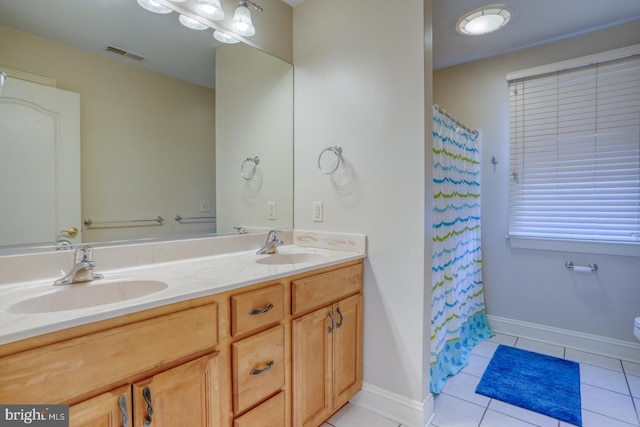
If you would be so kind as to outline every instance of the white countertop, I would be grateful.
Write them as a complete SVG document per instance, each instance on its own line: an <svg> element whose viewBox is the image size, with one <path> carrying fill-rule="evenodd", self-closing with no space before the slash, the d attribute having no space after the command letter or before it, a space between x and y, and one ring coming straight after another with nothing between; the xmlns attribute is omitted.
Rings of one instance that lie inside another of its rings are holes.
<svg viewBox="0 0 640 427"><path fill-rule="evenodd" d="M294 260L290 263L280 264L264 264L257 262L272 255L256 255L254 251L232 253L116 270L103 271L97 266L94 272L105 275L103 279L78 285L54 286L52 280L16 283L0 286L0 345L71 327L77 326L191 299L218 293L350 261L365 258L363 253L339 250L322 249L290 245L279 247L279 253L284 254L302 253L309 254L311 260ZM109 282L119 280L151 280L167 283L166 289L129 300L70 310L25 314L9 312L10 307L19 302L45 294L64 292L68 286L85 286L100 285L107 286Z"/></svg>

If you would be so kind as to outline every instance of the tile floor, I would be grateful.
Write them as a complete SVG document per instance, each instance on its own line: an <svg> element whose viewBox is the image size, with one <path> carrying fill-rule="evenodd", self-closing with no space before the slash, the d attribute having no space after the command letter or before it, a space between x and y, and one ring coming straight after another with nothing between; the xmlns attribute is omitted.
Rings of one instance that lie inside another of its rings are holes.
<svg viewBox="0 0 640 427"><path fill-rule="evenodd" d="M576 361L580 366L583 427L623 427L640 426L640 364L631 363L562 347L510 336L499 334L475 347L471 355L469 365L457 375L449 378L443 393L435 397L435 409L436 415L432 427L571 427L571 425L543 415L507 404L475 393L475 389L497 346L502 344ZM349 403L321 427L401 427L398 423L376 415Z"/></svg>

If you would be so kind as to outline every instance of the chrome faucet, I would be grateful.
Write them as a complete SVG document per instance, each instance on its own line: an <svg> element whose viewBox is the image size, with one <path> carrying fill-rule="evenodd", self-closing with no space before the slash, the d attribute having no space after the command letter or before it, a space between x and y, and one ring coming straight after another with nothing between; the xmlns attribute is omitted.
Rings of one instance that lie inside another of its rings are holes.
<svg viewBox="0 0 640 427"><path fill-rule="evenodd" d="M93 250L90 246L79 246L75 252L75 262L70 272L62 278L55 281L53 285L67 285L75 283L84 282L103 278L103 275L94 273L93 270L96 264L91 258Z"/></svg>
<svg viewBox="0 0 640 427"><path fill-rule="evenodd" d="M277 238L280 231L276 230L269 231L265 245L259 250L257 252L258 255L267 254L273 254L277 252L277 247L283 244L283 241Z"/></svg>

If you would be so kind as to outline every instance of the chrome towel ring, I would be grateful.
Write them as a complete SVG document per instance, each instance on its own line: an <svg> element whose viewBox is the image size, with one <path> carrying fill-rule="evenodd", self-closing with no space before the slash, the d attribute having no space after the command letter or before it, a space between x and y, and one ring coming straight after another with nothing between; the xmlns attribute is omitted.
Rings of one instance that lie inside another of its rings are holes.
<svg viewBox="0 0 640 427"><path fill-rule="evenodd" d="M240 170L241 175L243 179L248 180L252 179L255 174L257 165L260 163L260 158L257 156L253 158L247 158L242 162ZM250 162L253 163L253 164L249 173L245 173L245 165Z"/></svg>
<svg viewBox="0 0 640 427"><path fill-rule="evenodd" d="M322 174L329 175L335 172L338 168L341 162L342 147L338 145L325 148L320 154L318 158L318 169ZM332 152L337 158L335 166L329 170L323 169L321 162L323 157L326 152Z"/></svg>

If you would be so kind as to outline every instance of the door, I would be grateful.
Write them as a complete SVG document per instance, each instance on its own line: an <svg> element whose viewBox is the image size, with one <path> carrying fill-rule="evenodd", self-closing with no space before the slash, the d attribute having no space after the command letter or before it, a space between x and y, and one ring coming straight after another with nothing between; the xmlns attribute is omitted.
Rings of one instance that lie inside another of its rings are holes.
<svg viewBox="0 0 640 427"><path fill-rule="evenodd" d="M333 308L329 306L318 310L293 321L293 397L293 425L298 427L319 425L332 412L332 377L331 373L332 341L334 327L329 314Z"/></svg>
<svg viewBox="0 0 640 427"><path fill-rule="evenodd" d="M150 425L154 427L172 427L181 426L216 427L220 426L221 409L220 371L218 353L214 353L184 364L141 381L133 385L134 413L134 426Z"/></svg>
<svg viewBox="0 0 640 427"><path fill-rule="evenodd" d="M80 192L80 100L79 94L13 78L7 78L0 97L0 198L3 202L0 211L0 248L15 245L52 244L62 230L73 228L81 229ZM80 241L80 237L65 237L73 243Z"/></svg>
<svg viewBox="0 0 640 427"><path fill-rule="evenodd" d="M333 305L337 324L333 339L333 380L334 408L339 408L344 404L361 388L362 376L362 296L358 294Z"/></svg>
<svg viewBox="0 0 640 427"><path fill-rule="evenodd" d="M128 385L119 389L98 396L70 407L69 412L70 419L69 424L70 427L131 427L131 386Z"/></svg>

